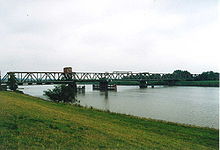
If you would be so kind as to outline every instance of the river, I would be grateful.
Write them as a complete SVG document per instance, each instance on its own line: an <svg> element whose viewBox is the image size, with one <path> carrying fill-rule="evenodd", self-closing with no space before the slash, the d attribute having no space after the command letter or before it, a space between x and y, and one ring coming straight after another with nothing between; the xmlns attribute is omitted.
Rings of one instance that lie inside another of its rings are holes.
<svg viewBox="0 0 220 150"><path fill-rule="evenodd" d="M86 89L85 93L79 93L76 98L80 101L80 105L89 107L93 107L98 109L107 110L114 112L132 115L142 117L174 122L188 124L205 127L209 127L219 129L219 87L198 87L176 86L171 87L167 86L157 86L154 88L139 89L139 86L118 86L117 91L102 92L98 91L93 91L91 85L86 85ZM44 99L48 99L42 94L44 90L53 88L53 85L48 85L40 86L35 85L31 86L22 86L20 87L23 92L30 95L40 97Z"/></svg>

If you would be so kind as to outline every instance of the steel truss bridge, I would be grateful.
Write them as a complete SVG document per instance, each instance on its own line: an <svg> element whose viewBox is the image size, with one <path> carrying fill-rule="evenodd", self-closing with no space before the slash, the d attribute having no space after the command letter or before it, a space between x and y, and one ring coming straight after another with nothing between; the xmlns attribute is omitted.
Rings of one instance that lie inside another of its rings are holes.
<svg viewBox="0 0 220 150"><path fill-rule="evenodd" d="M1 83L6 84L10 83L10 78L12 78L17 82L15 83L19 85L28 84L58 84L76 82L84 82L105 81L109 82L114 81L164 81L177 81L178 79L174 77L170 74L160 73L151 73L145 72L141 73L125 72L116 71L111 73L107 72L103 73L85 72L74 72L70 73L58 72L9 72L1 79ZM197 75L197 74L193 74L192 77L198 76Z"/></svg>

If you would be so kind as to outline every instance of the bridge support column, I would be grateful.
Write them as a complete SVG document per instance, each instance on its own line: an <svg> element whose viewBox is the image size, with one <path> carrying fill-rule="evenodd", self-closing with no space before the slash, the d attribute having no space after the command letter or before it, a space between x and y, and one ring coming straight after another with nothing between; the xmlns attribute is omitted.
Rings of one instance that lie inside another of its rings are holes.
<svg viewBox="0 0 220 150"><path fill-rule="evenodd" d="M107 91L108 89L108 81L106 80L101 80L100 79L99 84L100 91Z"/></svg>
<svg viewBox="0 0 220 150"><path fill-rule="evenodd" d="M140 80L139 85L140 88L147 88L148 86L145 80Z"/></svg>

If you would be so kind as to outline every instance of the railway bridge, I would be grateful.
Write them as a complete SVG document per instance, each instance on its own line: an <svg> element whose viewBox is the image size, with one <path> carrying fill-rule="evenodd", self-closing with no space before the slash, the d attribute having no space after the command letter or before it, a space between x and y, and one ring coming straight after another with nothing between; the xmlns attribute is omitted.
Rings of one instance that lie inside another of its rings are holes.
<svg viewBox="0 0 220 150"><path fill-rule="evenodd" d="M139 83L139 88L143 88L147 87L148 83L153 81L160 82L160 81L164 82L168 85L172 85L175 82L179 80L170 74L164 73L154 73L144 72L136 73L129 71L125 71L103 72L104 73L96 72L73 72L71 67L67 67L65 68L64 68L63 72L7 72L1 79L1 84L10 85L8 84L25 85L37 85L58 84L73 84L75 87L77 83L87 83L91 84L98 83L100 90L108 90L108 88L109 84L113 82L117 85L119 80L119 82L123 82L127 85L130 85L131 81L135 81Z"/></svg>

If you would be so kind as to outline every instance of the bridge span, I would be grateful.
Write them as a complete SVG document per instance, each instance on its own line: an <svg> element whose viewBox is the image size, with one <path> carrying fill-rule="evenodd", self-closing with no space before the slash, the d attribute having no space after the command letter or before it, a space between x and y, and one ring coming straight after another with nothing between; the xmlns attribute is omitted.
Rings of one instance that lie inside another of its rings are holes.
<svg viewBox="0 0 220 150"><path fill-rule="evenodd" d="M107 89L110 82L119 81L125 82L128 81L138 81L139 83L140 88L143 88L147 86L147 82L152 81L165 81L169 84L178 80L178 79L174 77L170 74L162 73L150 73L148 72L134 73L130 71L127 72L123 71L106 72L102 73L92 72L72 72L72 68L68 67L69 68L64 68L64 72L7 72L7 74L3 76L2 80L1 78L1 83L9 85L11 81L15 83L13 84L21 85L28 84L26 85L38 84L36 85L51 84L70 84L83 83L88 82L92 84L95 82L99 82L100 87L103 87L103 90Z"/></svg>

